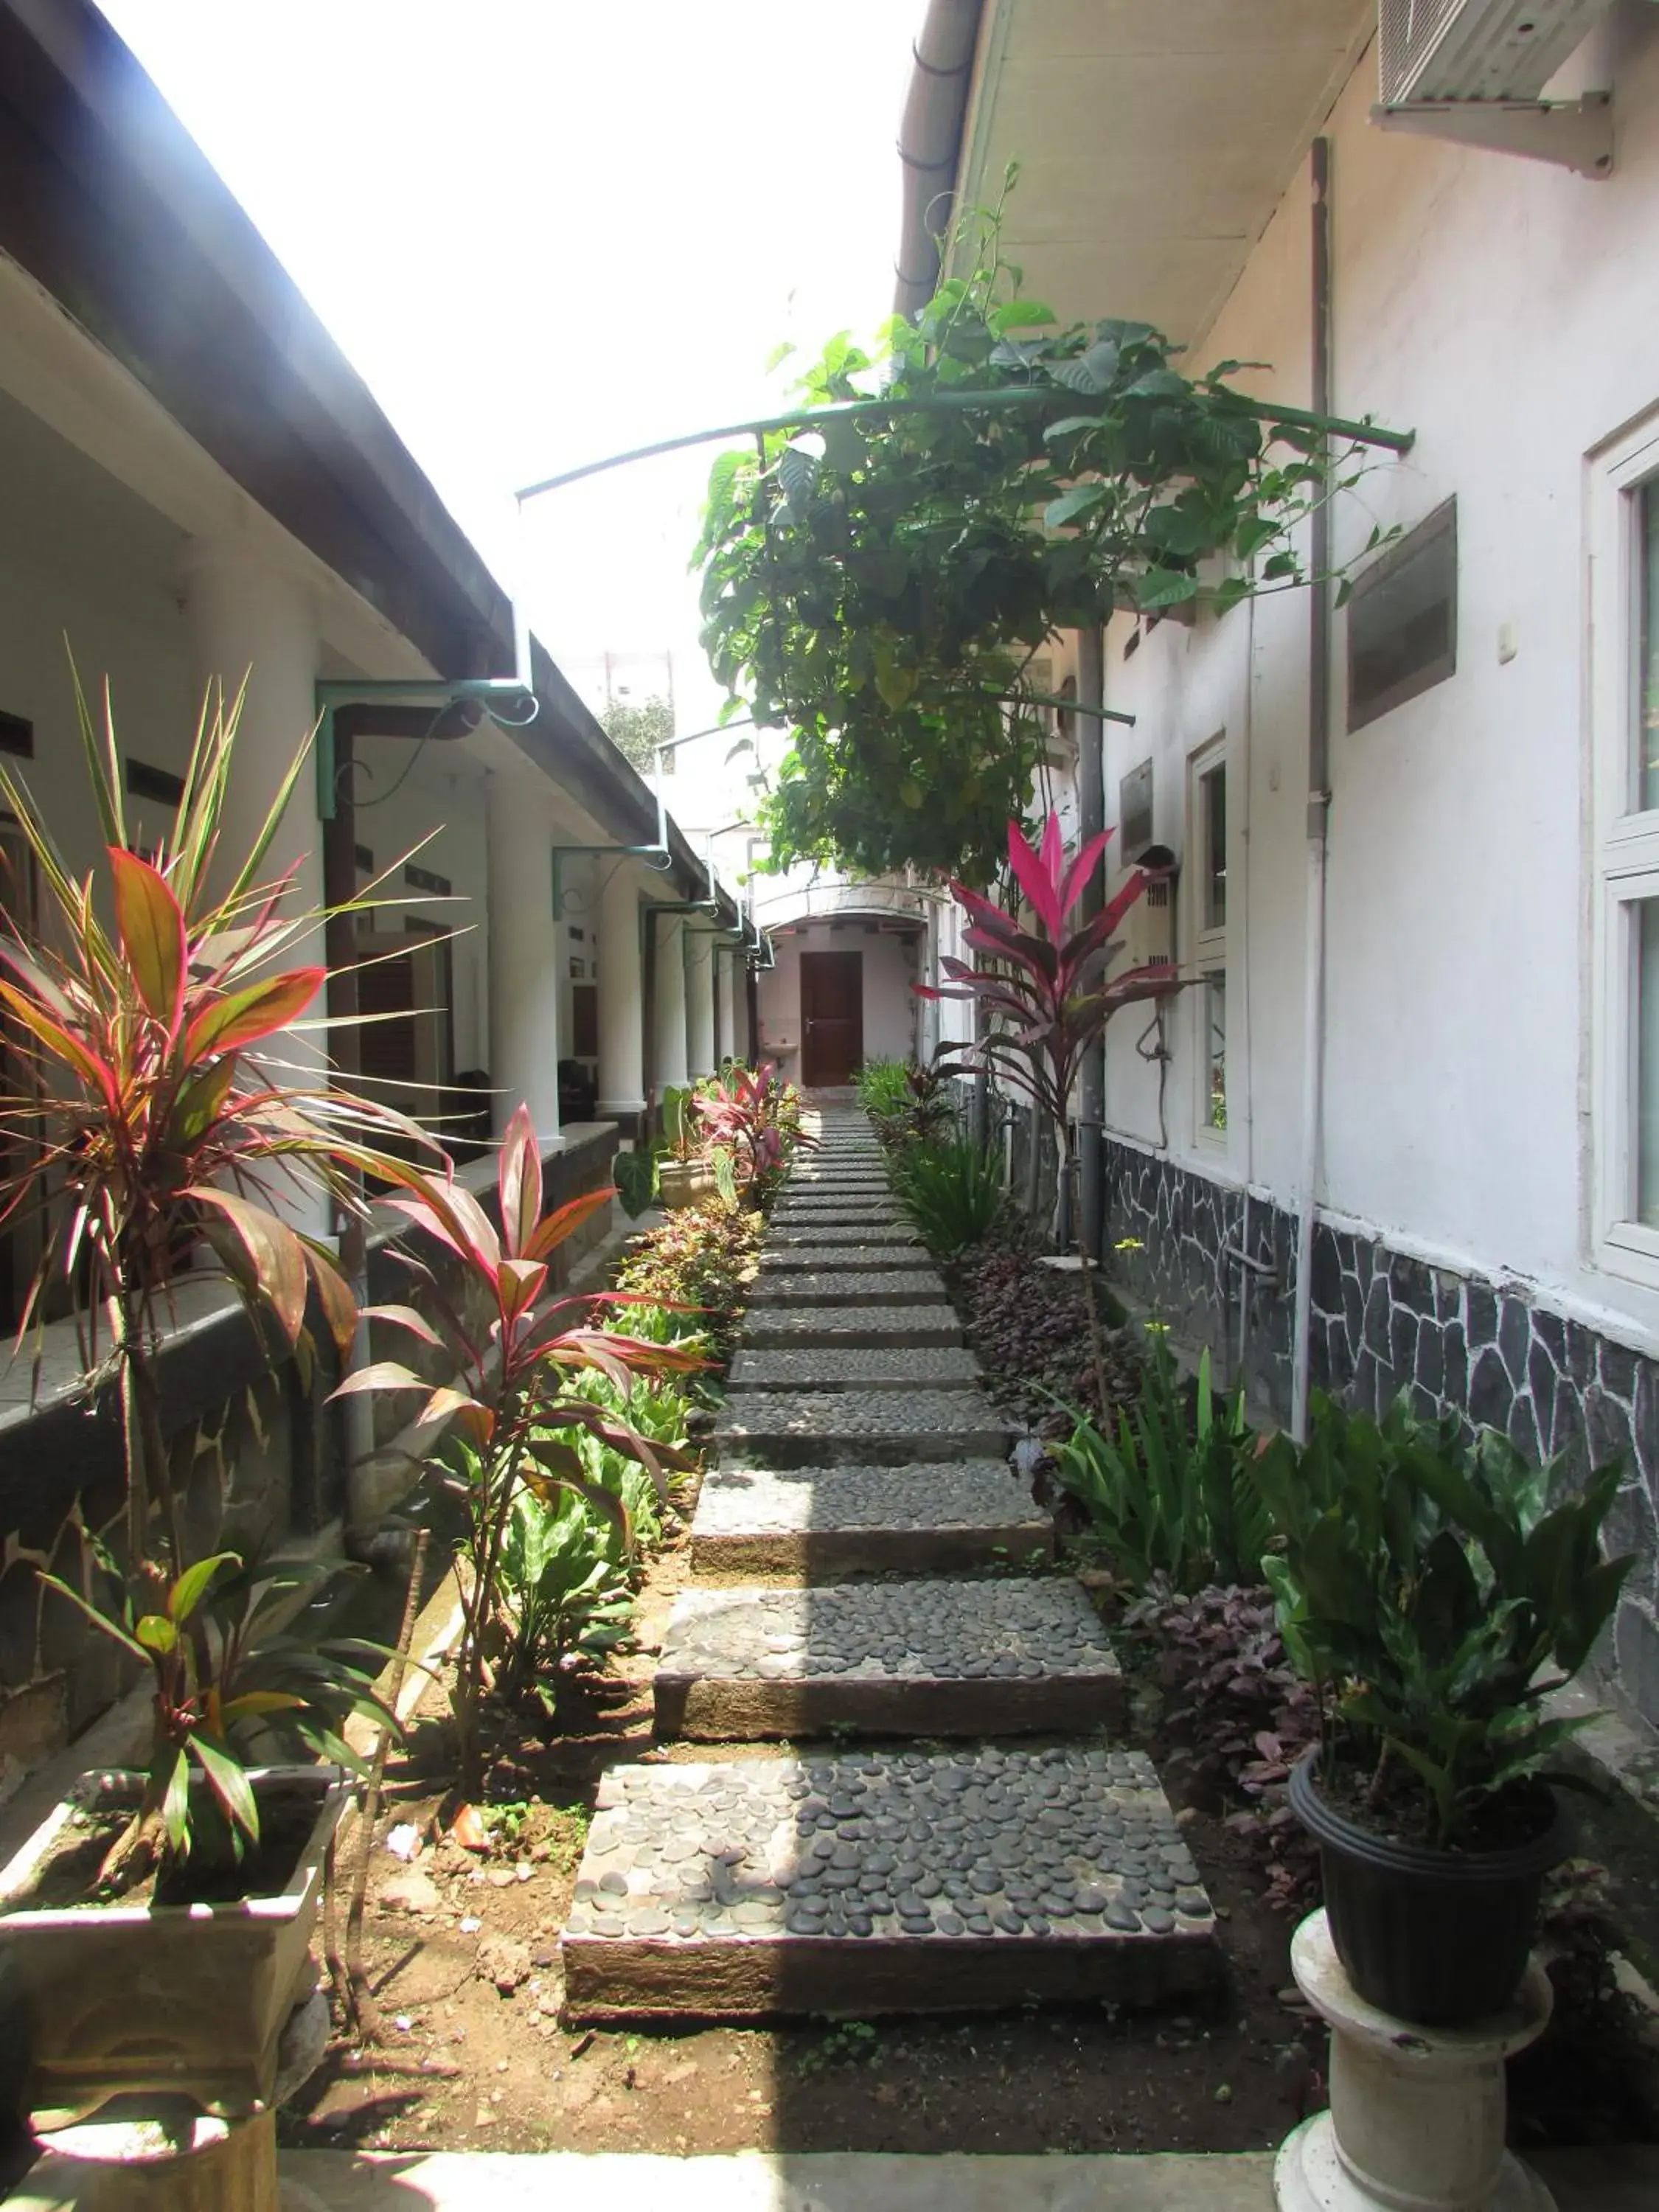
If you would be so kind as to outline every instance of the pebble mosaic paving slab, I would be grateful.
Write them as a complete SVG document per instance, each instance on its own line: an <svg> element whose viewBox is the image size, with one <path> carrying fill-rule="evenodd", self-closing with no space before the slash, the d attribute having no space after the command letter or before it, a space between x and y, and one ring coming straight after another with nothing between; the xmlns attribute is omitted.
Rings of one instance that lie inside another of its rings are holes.
<svg viewBox="0 0 1659 2212"><path fill-rule="evenodd" d="M971 1459L910 1463L897 1480L891 1468L854 1465L793 1468L723 1468L704 1478L692 1528L692 1567L700 1576L738 1573L830 1577L866 1572L940 1572L981 1567L998 1559L1030 1562L1034 1553L1052 1555L1054 1528L1002 1460Z"/></svg>
<svg viewBox="0 0 1659 2212"><path fill-rule="evenodd" d="M1026 1753L987 1748L956 1757L910 1753L617 1768L602 1784L562 1942L567 2005L577 2020L696 2014L741 2018L813 2013L986 2009L1031 1999L1149 2004L1207 1985L1218 1970L1212 1912L1197 1870L1145 1754L1089 1747Z"/></svg>
<svg viewBox="0 0 1659 2212"><path fill-rule="evenodd" d="M979 1364L973 1352L963 1347L890 1348L857 1346L787 1350L739 1350L730 1370L729 1388L734 1390L811 1390L951 1389L975 1387L981 1378Z"/></svg>
<svg viewBox="0 0 1659 2212"><path fill-rule="evenodd" d="M843 1728L874 1735L1000 1735L1120 1728L1123 1716L1122 1679L1101 1626L1081 1589L1068 1578L878 1581L823 1588L684 1591L675 1602L654 1682L658 1733L708 1741L817 1735Z"/></svg>
<svg viewBox="0 0 1659 2212"><path fill-rule="evenodd" d="M848 1463L901 1465L907 1462L957 1456L983 1457L1006 1455L1012 1440L1001 1418L977 1389L949 1390L783 1392L732 1393L718 1418L714 1436L722 1459L747 1458L759 1464L777 1466Z"/></svg>
<svg viewBox="0 0 1659 2212"><path fill-rule="evenodd" d="M844 1224L809 1222L780 1225L774 1224L767 1231L764 1249L769 1254L819 1246L839 1247L848 1243L850 1231ZM869 1238L867 1249L925 1253L925 1247L911 1232L895 1224L890 1233L877 1233Z"/></svg>
<svg viewBox="0 0 1659 2212"><path fill-rule="evenodd" d="M882 1347L957 1346L963 1335L959 1318L948 1304L932 1306L874 1306L855 1301L813 1308L770 1308L751 1310L744 1320L741 1341L744 1350L788 1350L810 1346L830 1347L852 1342Z"/></svg>
<svg viewBox="0 0 1659 2212"><path fill-rule="evenodd" d="M793 1231L769 1231L759 1260L763 1269L817 1268L850 1268L884 1266L890 1267L932 1267L932 1260L922 1245L907 1235L876 1233L862 1236L854 1228L840 1224L833 1230L809 1232L799 1239ZM843 1286L845 1295L852 1295L861 1287L850 1285Z"/></svg>
<svg viewBox="0 0 1659 2212"><path fill-rule="evenodd" d="M817 1260L812 1268L769 1270L763 1264L750 1292L750 1306L770 1304L818 1306L854 1294L887 1304L936 1304L944 1298L944 1286L939 1274L931 1268L893 1268L871 1266L864 1257L848 1257L833 1264ZM847 1273L829 1271L834 1266L858 1271L856 1283L850 1282Z"/></svg>
<svg viewBox="0 0 1659 2212"><path fill-rule="evenodd" d="M904 1218L890 1198L862 1202L843 1197L778 1205L772 1219L777 1226L799 1226L841 1222L869 1223L899 1223Z"/></svg>

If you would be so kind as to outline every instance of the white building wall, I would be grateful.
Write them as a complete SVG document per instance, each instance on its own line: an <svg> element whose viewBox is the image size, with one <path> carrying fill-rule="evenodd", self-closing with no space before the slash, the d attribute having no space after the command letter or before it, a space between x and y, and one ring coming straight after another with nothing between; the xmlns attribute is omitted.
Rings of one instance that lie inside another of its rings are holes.
<svg viewBox="0 0 1659 2212"><path fill-rule="evenodd" d="M1455 494L1459 524L1459 665L1455 676L1352 736L1346 734L1345 628L1337 618L1331 775L1324 1205L1412 1248L1485 1273L1511 1271L1649 1337L1659 1330L1659 1298L1589 1265L1581 1208L1586 1036L1585 455L1659 398L1652 304L1659 278L1659 27L1644 9L1626 21L1616 72L1618 172L1603 184L1539 164L1379 132L1369 121L1376 58L1364 56L1333 116L1335 411L1417 430L1410 456L1377 462L1334 510L1338 558L1356 556L1374 524L1413 526ZM1195 992L1174 1010L1166 1110L1172 1158L1292 1204L1300 1141L1308 600L1292 592L1188 629L1168 622L1124 661L1129 623L1113 625L1108 702L1139 715L1136 729L1108 731L1107 813L1115 820L1119 776L1149 752L1155 757L1157 836L1183 851L1188 754L1224 730L1230 763L1229 1133L1219 1147L1196 1133ZM1309 200L1298 180L1255 250L1231 301L1194 356L1272 361L1257 387L1294 404L1308 400ZM1157 1070L1133 1054L1134 1015L1115 1024L1109 1046L1108 1114L1114 1129L1146 1145L1158 1140ZM1520 651L1500 665L1499 625L1512 624Z"/></svg>

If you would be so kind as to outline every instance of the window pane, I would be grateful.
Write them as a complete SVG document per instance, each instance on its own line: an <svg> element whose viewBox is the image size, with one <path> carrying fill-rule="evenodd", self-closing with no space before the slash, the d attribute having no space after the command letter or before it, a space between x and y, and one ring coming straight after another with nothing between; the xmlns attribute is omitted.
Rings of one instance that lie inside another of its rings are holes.
<svg viewBox="0 0 1659 2212"><path fill-rule="evenodd" d="M1639 525L1638 562L1638 643L1634 685L1636 805L1642 811L1659 808L1659 479L1650 479L1639 493Z"/></svg>
<svg viewBox="0 0 1659 2212"><path fill-rule="evenodd" d="M1226 1084L1226 981L1224 972L1216 972L1206 976L1204 990L1205 1023L1207 1057L1206 1127L1224 1132L1227 1126Z"/></svg>
<svg viewBox="0 0 1659 2212"><path fill-rule="evenodd" d="M1635 1097L1636 1143L1638 1218L1644 1225L1659 1227L1659 899L1650 898L1638 902L1637 960L1637 1018L1633 1076Z"/></svg>
<svg viewBox="0 0 1659 2212"><path fill-rule="evenodd" d="M1226 824L1225 767L1214 769L1204 775L1200 783L1204 846L1203 927L1207 930L1222 928L1226 923Z"/></svg>

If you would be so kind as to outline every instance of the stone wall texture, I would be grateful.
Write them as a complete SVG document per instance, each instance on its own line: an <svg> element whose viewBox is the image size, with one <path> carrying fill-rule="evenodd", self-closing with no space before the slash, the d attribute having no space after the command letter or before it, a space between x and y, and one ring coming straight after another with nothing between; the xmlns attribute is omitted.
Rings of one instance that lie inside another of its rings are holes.
<svg viewBox="0 0 1659 2212"><path fill-rule="evenodd" d="M1312 1259L1312 1382L1352 1407L1378 1414L1404 1389L1419 1413L1457 1412L1467 1428L1497 1427L1534 1462L1563 1453L1569 1480L1619 1456L1627 1471L1607 1525L1609 1548L1638 1554L1602 1662L1611 1688L1626 1712L1659 1727L1659 1363L1551 1309L1522 1284L1433 1268L1373 1237L1318 1223ZM1289 1416L1297 1225L1287 1212L1164 1159L1108 1139L1106 1267L1135 1297L1157 1309L1182 1341L1207 1345L1225 1373L1243 1368L1253 1396L1279 1419Z"/></svg>

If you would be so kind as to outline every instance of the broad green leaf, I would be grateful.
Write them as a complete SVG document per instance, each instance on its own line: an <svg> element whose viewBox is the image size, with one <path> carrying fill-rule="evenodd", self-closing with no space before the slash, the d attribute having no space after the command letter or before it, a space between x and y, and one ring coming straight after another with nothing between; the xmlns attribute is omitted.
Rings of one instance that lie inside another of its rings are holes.
<svg viewBox="0 0 1659 2212"><path fill-rule="evenodd" d="M1109 495L1104 486L1095 482L1075 486L1048 505L1044 511L1044 523L1048 529L1059 529L1095 512L1106 501Z"/></svg>
<svg viewBox="0 0 1659 2212"><path fill-rule="evenodd" d="M165 1656L175 1648L178 1641L178 1632L172 1620L164 1615L149 1614L141 1617L136 1624L134 1632L137 1640L148 1651L160 1656Z"/></svg>
<svg viewBox="0 0 1659 2212"><path fill-rule="evenodd" d="M189 1747L200 1762L206 1782L234 1826L241 1830L251 1840L257 1842L260 1834L258 1808L246 1768L234 1754L216 1747L199 1732L191 1732L187 1738Z"/></svg>
<svg viewBox="0 0 1659 2212"><path fill-rule="evenodd" d="M190 1767L187 1753L180 1748L175 1756L162 1798L161 1818L169 1848L176 1856L183 1857L188 1855L190 1836L189 1788Z"/></svg>
<svg viewBox="0 0 1659 2212"><path fill-rule="evenodd" d="M113 846L108 854L112 876L118 932L135 982L149 1012L163 1026L170 1040L176 1035L183 1007L185 980L186 939L185 916L165 879L146 860Z"/></svg>
<svg viewBox="0 0 1659 2212"><path fill-rule="evenodd" d="M221 1568L228 1565L239 1567L243 1564L238 1553L224 1551L194 1564L179 1575L167 1595L167 1607L169 1621L180 1624L190 1618Z"/></svg>

